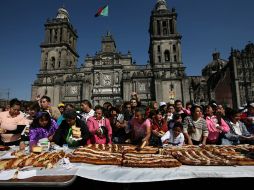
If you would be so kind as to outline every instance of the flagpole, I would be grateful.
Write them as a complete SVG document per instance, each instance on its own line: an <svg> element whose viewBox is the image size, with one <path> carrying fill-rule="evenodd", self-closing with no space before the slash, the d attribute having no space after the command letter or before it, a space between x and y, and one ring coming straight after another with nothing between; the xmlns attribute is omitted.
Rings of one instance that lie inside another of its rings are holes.
<svg viewBox="0 0 254 190"><path fill-rule="evenodd" d="M110 29L109 25L110 26L109 24L109 13L107 17L108 17L106 20L106 23L107 33L110 32L111 33ZM109 12L109 0L107 0L108 10Z"/></svg>

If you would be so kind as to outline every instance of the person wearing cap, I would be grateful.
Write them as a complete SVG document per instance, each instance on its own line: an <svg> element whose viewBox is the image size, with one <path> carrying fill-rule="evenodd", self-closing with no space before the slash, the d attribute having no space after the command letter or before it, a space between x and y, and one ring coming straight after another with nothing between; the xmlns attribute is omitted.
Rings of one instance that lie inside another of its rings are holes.
<svg viewBox="0 0 254 190"><path fill-rule="evenodd" d="M58 108L61 114L62 115L64 111L65 105L63 103L59 103L61 104L58 104Z"/></svg>
<svg viewBox="0 0 254 190"><path fill-rule="evenodd" d="M160 104L158 105L160 105L159 109L164 111L164 113L166 113L167 105L167 103L165 102L160 102ZM164 118L164 115L163 116Z"/></svg>

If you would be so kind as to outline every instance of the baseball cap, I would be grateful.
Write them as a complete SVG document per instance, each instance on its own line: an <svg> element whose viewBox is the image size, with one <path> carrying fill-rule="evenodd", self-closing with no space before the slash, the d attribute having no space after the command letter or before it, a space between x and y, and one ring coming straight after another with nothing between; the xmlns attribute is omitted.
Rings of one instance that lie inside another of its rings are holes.
<svg viewBox="0 0 254 190"><path fill-rule="evenodd" d="M166 102L160 102L160 106L164 106L167 105Z"/></svg>
<svg viewBox="0 0 254 190"><path fill-rule="evenodd" d="M62 103L58 104L58 107L62 107L66 106Z"/></svg>

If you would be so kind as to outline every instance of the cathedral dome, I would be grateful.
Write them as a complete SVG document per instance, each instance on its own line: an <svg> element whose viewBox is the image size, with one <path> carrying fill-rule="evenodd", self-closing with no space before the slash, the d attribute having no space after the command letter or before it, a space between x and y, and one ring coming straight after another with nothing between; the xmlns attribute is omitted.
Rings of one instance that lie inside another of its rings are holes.
<svg viewBox="0 0 254 190"><path fill-rule="evenodd" d="M59 19L67 19L69 22L69 14L67 10L63 8L59 8L57 14L56 18Z"/></svg>
<svg viewBox="0 0 254 190"><path fill-rule="evenodd" d="M214 52L213 54L213 58L212 62L211 62L202 69L202 75L205 76L210 76L215 73L219 71L226 66L227 62L227 61L220 58L220 53L218 52Z"/></svg>
<svg viewBox="0 0 254 190"><path fill-rule="evenodd" d="M167 10L167 4L165 0L157 0L156 6L156 10L158 11L163 10Z"/></svg>

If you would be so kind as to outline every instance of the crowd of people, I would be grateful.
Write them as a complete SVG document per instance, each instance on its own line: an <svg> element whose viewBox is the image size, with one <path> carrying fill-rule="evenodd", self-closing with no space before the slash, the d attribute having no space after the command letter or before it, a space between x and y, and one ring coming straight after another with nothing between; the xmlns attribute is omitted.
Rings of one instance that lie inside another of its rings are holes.
<svg viewBox="0 0 254 190"><path fill-rule="evenodd" d="M160 146L181 146L185 144L202 146L208 144L225 145L250 144L254 144L254 103L249 103L245 110L237 110L219 105L214 101L204 106L187 103L185 108L181 100L177 100L172 104L164 102L151 102L149 106L142 105L136 93L133 93L130 101L125 102L121 105L113 106L110 102L106 102L102 105L92 105L89 100L81 100L80 109L71 104L59 103L58 107L52 107L50 97L46 96L41 97L38 101L31 102L27 107L21 110L22 106L21 101L14 99L10 100L9 108L4 111L0 112L0 144L7 146L16 145L24 149L27 141L31 148L35 147L41 139L45 139L60 146L66 145L73 147L90 144L126 144Z"/></svg>

